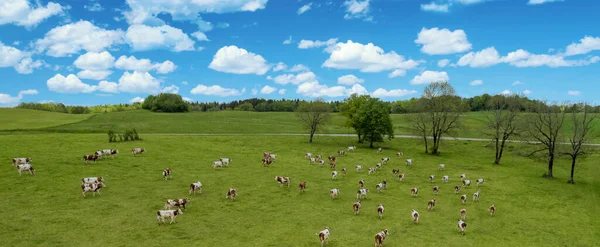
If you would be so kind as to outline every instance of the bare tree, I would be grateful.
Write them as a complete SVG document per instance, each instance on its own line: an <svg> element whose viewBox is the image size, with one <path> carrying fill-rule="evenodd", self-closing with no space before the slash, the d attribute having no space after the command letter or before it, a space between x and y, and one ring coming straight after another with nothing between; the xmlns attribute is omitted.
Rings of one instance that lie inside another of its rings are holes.
<svg viewBox="0 0 600 247"><path fill-rule="evenodd" d="M522 130L519 127L519 113L520 107L517 96L511 96L495 95L490 101L487 119L487 126L490 132L486 133L491 136L495 145L495 159L494 164L499 164L505 147L506 141L513 136L518 136Z"/></svg>
<svg viewBox="0 0 600 247"><path fill-rule="evenodd" d="M417 113L412 116L414 116L412 120L412 129L416 134L420 135L423 139L425 147L425 153L429 153L428 144L428 136L430 135L431 127L429 126L430 122L428 119L428 117L427 113Z"/></svg>
<svg viewBox="0 0 600 247"><path fill-rule="evenodd" d="M318 131L329 121L330 117L330 108L328 104L321 99L317 99L317 100L309 102L304 102L299 105L296 111L297 116L309 131L310 134L309 143L312 143L313 138L314 134Z"/></svg>
<svg viewBox="0 0 600 247"><path fill-rule="evenodd" d="M571 184L575 184L574 177L574 171L576 163L576 159L581 155L585 154L585 150L583 144L588 141L588 135L592 129L593 125L592 123L597 115L590 114L589 109L587 104L580 105L574 104L571 110L572 131L572 135L569 137L569 141L571 148L570 152L565 153L570 156L572 161L571 166L570 180L567 182ZM579 108L581 106L581 113Z"/></svg>
<svg viewBox="0 0 600 247"><path fill-rule="evenodd" d="M559 140L560 132L564 122L565 116L565 112L563 107L555 106L549 106L542 102L539 102L536 107L536 112L527 117L529 126L528 131L531 137L536 141L542 144L543 148L535 151L532 154L542 151L547 151L548 159L548 173L544 175L546 178L553 179L553 166L556 154L557 145Z"/></svg>

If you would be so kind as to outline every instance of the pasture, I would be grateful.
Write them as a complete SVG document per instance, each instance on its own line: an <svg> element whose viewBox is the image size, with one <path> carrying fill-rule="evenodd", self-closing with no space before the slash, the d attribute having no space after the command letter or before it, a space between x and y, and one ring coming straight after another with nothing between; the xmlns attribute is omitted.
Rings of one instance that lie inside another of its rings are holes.
<svg viewBox="0 0 600 247"><path fill-rule="evenodd" d="M482 142L446 141L441 156L426 156L419 140L397 139L385 143L383 154L357 144L357 151L338 158L336 170L347 167L348 174L333 181L330 176L331 169L310 163L303 157L306 152L327 156L356 143L353 137L318 137L312 145L306 143L306 137L253 137L247 136L221 137L144 135L141 131L142 142L108 143L105 134L36 134L0 135L0 156L5 161L0 171L0 205L1 209L0 238L5 246L313 246L320 246L316 234L326 226L330 227L331 237L328 246L373 246L375 234L385 228L391 232L383 246L596 246L600 227L598 206L599 178L595 165L600 155L593 154L581 160L577 168L576 185L567 184L569 162L560 158L555 165L555 180L542 179L541 174L547 170L544 163L507 152L501 166L492 166L493 154ZM176 219L176 224L157 226L156 211L162 209L166 199L191 198L187 211ZM80 185L82 177L103 176L106 181L101 195L82 197ZM10 166L11 157L32 157L36 174L19 177L15 168ZM84 166L82 156L101 149L118 149L121 154ZM357 217L352 214L359 179L364 179L369 192ZM474 183L456 196L453 187L461 182L458 176L464 172ZM467 228L465 237L458 232L457 222L461 208L467 208ZM375 166L381 157L391 157L391 161L374 175L367 175L367 168ZM263 167L260 162L264 151L276 153L279 158L269 167ZM227 156L233 160L227 168L212 169L211 162ZM481 198L479 203L472 202L472 194L477 190L475 181L478 177L487 180L480 188ZM202 194L188 196L189 184L200 180L203 185ZM283 188L274 180L275 176L291 176L291 188ZM234 202L224 198L229 187L238 188L238 196ZM404 182L398 182L391 169L399 169L407 175ZM139 157L132 157L132 147L144 147L148 152ZM386 178L389 187L381 193L376 192L375 185ZM419 225L412 224L410 210L415 208L420 214ZM167 167L173 169L172 179L165 181L160 172ZM382 221L378 219L376 209L381 202L386 208ZM328 191L334 188L341 189L341 195L331 201ZM435 211L427 212L427 200L437 199ZM307 181L307 191L299 193L297 186L300 181ZM491 218L487 209L492 203L496 205L496 215ZM410 196L410 187L419 187L419 195L414 198ZM468 194L467 205L462 205L459 199L460 194ZM403 161L409 157L415 160L412 167L406 167ZM434 197L432 190L433 185L440 185L440 194ZM358 174L354 168L357 163L363 165L364 171ZM450 175L450 183L442 184L442 175ZM437 171L440 163L446 164L446 171ZM394 157L399 150L406 155L401 159ZM428 182L429 175L436 175L433 183Z"/></svg>

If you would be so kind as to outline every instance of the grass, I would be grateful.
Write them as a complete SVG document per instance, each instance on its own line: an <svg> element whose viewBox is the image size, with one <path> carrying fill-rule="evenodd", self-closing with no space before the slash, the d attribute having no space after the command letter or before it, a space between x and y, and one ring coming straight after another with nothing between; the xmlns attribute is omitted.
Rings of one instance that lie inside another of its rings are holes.
<svg viewBox="0 0 600 247"><path fill-rule="evenodd" d="M396 139L383 145L385 153L376 155L375 151L359 145L357 151L339 159L338 167L348 167L348 175L332 182L329 169L310 164L302 158L307 151L328 155L353 143L354 138L332 137L318 137L313 145L306 144L306 137L247 137L147 136L143 141L108 144L105 134L21 134L0 136L0 143L12 143L0 149L0 157L5 157L6 164L0 167L0 205L3 209L0 236L5 246L305 246L318 246L317 232L329 225L331 232L330 246L373 246L374 234L386 228L391 232L384 246L596 246L600 223L597 219L599 182L596 163L600 155L593 154L581 160L576 175L576 185L567 184L569 161L560 159L555 166L555 181L540 178L547 168L542 162L507 153L501 166L491 166L493 153L479 142L446 142L441 156L424 155L418 140ZM204 184L203 194L193 196L187 212L176 219L177 223L169 226L157 226L155 212L162 208L165 200L188 196L188 185L198 180ZM481 201L475 204L470 200L476 185L463 191L469 195L469 202L463 206L453 190L461 173L466 173L469 179L485 178L486 182L481 188ZM83 198L80 189L81 177L104 176L107 186L100 196ZM366 167L373 167L381 157L391 156L398 151L403 151L406 157L415 159L414 166L406 168L402 160L394 159L375 175L366 175ZM21 178L9 164L8 157L32 157L36 175L24 174ZM82 155L104 148L120 149L121 154L83 167ZM357 182L363 177L370 191L368 199L363 200L360 216L352 216L352 203L356 201ZM467 235L461 236L457 228L458 210L467 208ZM278 153L278 159L272 167L265 168L259 163L264 151ZM232 157L231 166L214 171L209 164L220 157ZM273 178L278 175L292 177L291 189L280 188ZM235 202L224 199L228 187L238 187L239 195ZM398 167L407 175L404 182L395 181L390 171ZM127 151L134 147L145 147L148 153L141 157L134 157ZM166 167L173 168L173 179L164 182L160 173ZM413 207L421 214L420 225L414 225L409 216ZM389 188L380 194L375 191L375 184L387 179ZM376 207L382 202L386 209L383 220L377 220ZM341 195L333 201L329 199L328 191L333 188L341 188ZM426 212L427 201L434 197L438 200L434 212ZM308 190L304 193L297 192L297 183L308 180ZM487 209L493 202L497 208L497 215L490 218ZM410 187L418 187L421 191L416 199L409 195ZM364 173L355 173L354 164L362 164L365 168ZM451 175L450 184L441 184L441 175ZM434 184L441 187L440 195L434 196L431 189ZM436 183L430 184L426 179L431 174L436 174ZM439 163L446 163L446 172L436 171ZM283 123L281 129L290 128Z"/></svg>
<svg viewBox="0 0 600 247"><path fill-rule="evenodd" d="M50 127L59 125L70 124L84 120L90 117L92 115L84 115L70 114L51 112L34 110L10 108L0 108L0 130L14 130L37 129Z"/></svg>

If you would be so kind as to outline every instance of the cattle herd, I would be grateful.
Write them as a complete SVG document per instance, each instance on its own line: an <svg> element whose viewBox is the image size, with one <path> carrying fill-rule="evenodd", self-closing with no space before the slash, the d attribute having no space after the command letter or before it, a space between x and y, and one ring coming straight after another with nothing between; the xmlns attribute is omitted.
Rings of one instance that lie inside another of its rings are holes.
<svg viewBox="0 0 600 247"><path fill-rule="evenodd" d="M179 214L183 214L182 209L187 211L186 204L192 200L188 197L179 199L169 199L165 202L164 209L156 211L158 224L165 223L165 219L169 219L171 225ZM84 198L87 192L100 195L100 189L106 187L104 177L88 177L82 179L81 187ZM354 215L358 215L361 207L361 200L366 199L369 192L364 180L359 180L356 195L356 201L352 204ZM83 156L85 166L90 161L95 162L106 157L114 158L120 151L107 148L88 155ZM35 171L31 164L32 158L13 158L12 162L21 176L24 170L33 175ZM336 160L346 154L346 150L338 150L336 156L327 156L330 167L332 179L336 179L338 175ZM466 230L466 208L459 209L460 218L457 225L460 233L464 235ZM372 167L368 167L368 175L374 174L392 159L388 157L383 157ZM316 163L323 167L326 162L321 155L314 155L310 152L305 154L304 158L309 160L309 164ZM461 185L454 186L454 191L457 196L463 187L470 187L471 182L465 174L460 174ZM262 165L267 166L272 165L278 156L269 152L263 152ZM388 230L384 229L375 235L375 246L382 246L388 235ZM330 235L329 227L325 227L325 229L317 233L322 246L328 243ZM202 184L199 180L189 185L189 194L202 193ZM211 164L213 168L221 168L228 165L233 160L229 158L221 158ZM275 176L275 180L281 186L290 187L291 177ZM237 188L228 188L225 198L234 201L238 193ZM385 178L381 183L374 185L378 193L387 188L389 182ZM405 181L405 174L394 168L391 173L401 182ZM419 224L419 213L413 208L410 213L412 220L415 224ZM341 192L339 188L334 188L329 191L330 198L334 200ZM383 219L385 209L383 204L378 204L377 213L379 219ZM137 156L146 153L145 148L132 148L132 155ZM436 198L427 201L427 211L433 211L436 204ZM173 170L169 168L162 170L162 175L165 180L169 179ZM419 188L414 187L409 189L411 197L418 197ZM299 191L305 192L307 185L307 181L301 181L298 186ZM480 192L478 189L472 196L473 202L479 202ZM463 205L467 202L468 198L467 194L463 194L459 197ZM496 208L493 203L488 209L491 216L495 214ZM440 186L432 186L433 195L437 195L440 191ZM405 159L405 165L411 167L414 163L414 159ZM450 176L444 175L441 180L445 184L450 182ZM363 165L355 165L356 172L360 173L363 169ZM486 181L482 178L475 180L478 187ZM441 172L446 169L446 164L440 164L438 168ZM431 184L435 181L435 175L430 175L428 180ZM356 151L356 146L349 146L347 151L352 152ZM405 154L398 152L395 157L400 158ZM341 168L342 175L346 175L346 168ZM378 147L377 153L383 153L382 149Z"/></svg>

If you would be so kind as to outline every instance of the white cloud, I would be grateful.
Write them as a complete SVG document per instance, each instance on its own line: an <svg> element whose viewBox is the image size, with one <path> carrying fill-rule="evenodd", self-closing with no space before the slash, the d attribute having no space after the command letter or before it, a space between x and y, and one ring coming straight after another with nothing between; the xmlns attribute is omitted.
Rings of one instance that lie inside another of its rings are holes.
<svg viewBox="0 0 600 247"><path fill-rule="evenodd" d="M423 61L405 60L403 56L397 54L393 51L385 53L383 49L371 43L365 45L348 40L347 43L338 43L332 48L330 57L322 64L322 67L341 69L358 69L362 72L379 72L387 70L401 69L403 70L412 69L418 66Z"/></svg>
<svg viewBox="0 0 600 247"><path fill-rule="evenodd" d="M348 0L343 3L343 4L346 8L346 13L344 16L345 19L363 18L364 16L365 20L367 20L371 19L372 21L372 17L368 16L369 12L369 4L370 0L358 1L360 0Z"/></svg>
<svg viewBox="0 0 600 247"><path fill-rule="evenodd" d="M167 60L162 63L159 63L155 64L154 68L155 68L158 74L167 74L173 72L177 67L174 63L168 60Z"/></svg>
<svg viewBox="0 0 600 247"><path fill-rule="evenodd" d="M24 95L37 95L38 93L38 91L33 89L27 89L29 90L24 90L19 92L18 97L22 97Z"/></svg>
<svg viewBox="0 0 600 247"><path fill-rule="evenodd" d="M428 70L426 71L425 71L420 75L415 76L411 82L410 83L414 85L427 84L433 82L445 81L449 81L449 77L447 73L447 72L430 71Z"/></svg>
<svg viewBox="0 0 600 247"><path fill-rule="evenodd" d="M471 4L483 2L485 0L457 0L459 3L464 4Z"/></svg>
<svg viewBox="0 0 600 247"><path fill-rule="evenodd" d="M301 64L297 64L295 65L290 69L288 70L291 72L301 72L310 71L310 69L306 66Z"/></svg>
<svg viewBox="0 0 600 247"><path fill-rule="evenodd" d="M441 59L443 60L439 60L437 64L439 67L443 68L450 64L450 60L448 59Z"/></svg>
<svg viewBox="0 0 600 247"><path fill-rule="evenodd" d="M308 82L300 84L295 92L301 95L309 97L338 97L347 96L356 93L360 95L369 93L362 85L358 84L354 84L351 88L347 88L343 86L336 86L330 87L326 85L319 84L319 81L311 81L313 82Z"/></svg>
<svg viewBox="0 0 600 247"><path fill-rule="evenodd" d="M91 93L96 90L96 86L89 85L82 82L76 75L70 74L66 77L60 74L57 74L51 78L47 80L47 85L50 91L61 93L71 94L82 93Z"/></svg>
<svg viewBox="0 0 600 247"><path fill-rule="evenodd" d="M388 74L389 79L390 78L393 78L397 77L404 76L406 75L406 71L401 69L397 69Z"/></svg>
<svg viewBox="0 0 600 247"><path fill-rule="evenodd" d="M555 2L564 1L562 0L529 0L528 4L531 5L543 4L546 3Z"/></svg>
<svg viewBox="0 0 600 247"><path fill-rule="evenodd" d="M24 57L18 64L14 66L14 68L18 73L23 74L29 74L33 73L33 70L39 68L43 65L44 65L44 62L40 60L33 61L31 57Z"/></svg>
<svg viewBox="0 0 600 247"><path fill-rule="evenodd" d="M117 69L144 72L148 71L155 70L160 74L166 74L174 71L178 67L172 62L168 60L161 63L154 63L148 59L138 59L134 56L120 56L116 61L114 65Z"/></svg>
<svg viewBox="0 0 600 247"><path fill-rule="evenodd" d="M440 12L448 12L449 6L448 4L437 4L434 2L432 2L428 4L421 4L420 6L422 11Z"/></svg>
<svg viewBox="0 0 600 247"><path fill-rule="evenodd" d="M251 92L252 95L254 95L258 94L258 90L256 89L252 89Z"/></svg>
<svg viewBox="0 0 600 247"><path fill-rule="evenodd" d="M183 100L190 103L194 102L194 100L190 98L186 97L182 97Z"/></svg>
<svg viewBox="0 0 600 247"><path fill-rule="evenodd" d="M583 54L586 54L592 51L599 50L600 50L600 37L596 37L586 36L585 37L581 39L579 43L573 43L567 46L565 54L567 56Z"/></svg>
<svg viewBox="0 0 600 247"><path fill-rule="evenodd" d="M507 95L511 95L513 93L509 90L505 90L499 93L499 94L507 96Z"/></svg>
<svg viewBox="0 0 600 247"><path fill-rule="evenodd" d="M524 95L528 95L532 93L532 91L525 89L527 90L525 90L522 92Z"/></svg>
<svg viewBox="0 0 600 247"><path fill-rule="evenodd" d="M281 95L283 95L287 92L286 91L285 89L281 89L277 92Z"/></svg>
<svg viewBox="0 0 600 247"><path fill-rule="evenodd" d="M250 74L263 75L270 69L271 65L268 65L266 60L261 55L255 54L237 46L231 45L233 46L225 46L219 49L213 57L212 61L208 67L217 71L236 74Z"/></svg>
<svg viewBox="0 0 600 247"><path fill-rule="evenodd" d="M481 80L475 80L471 82L470 83L471 86L475 86L482 85L483 83L483 81Z"/></svg>
<svg viewBox="0 0 600 247"><path fill-rule="evenodd" d="M87 21L78 21L78 22L56 27L47 32L42 40L40 39L35 42L36 48L39 52L46 51L47 55L55 57L62 57L77 53L82 50L94 52L100 52L115 45L124 44L123 37L124 33L120 29L114 30L108 30L98 27Z"/></svg>
<svg viewBox="0 0 600 247"><path fill-rule="evenodd" d="M337 84L348 85L353 85L359 83L363 83L364 81L364 79L359 78L351 74L347 75L345 75L338 78L337 82L339 83Z"/></svg>
<svg viewBox="0 0 600 247"><path fill-rule="evenodd" d="M568 93L568 95L574 96L578 96L582 93L579 91L573 90L569 90Z"/></svg>
<svg viewBox="0 0 600 247"><path fill-rule="evenodd" d="M144 102L145 98L139 97L140 96L136 97L130 100L129 102L132 103L140 103Z"/></svg>
<svg viewBox="0 0 600 247"><path fill-rule="evenodd" d="M182 85L186 85L190 84L186 81L181 82Z"/></svg>
<svg viewBox="0 0 600 247"><path fill-rule="evenodd" d="M199 41L210 41L207 37L205 33L197 31L197 32L192 33L191 36L195 38Z"/></svg>
<svg viewBox="0 0 600 247"><path fill-rule="evenodd" d="M91 5L85 5L84 8L89 11L94 12L98 12L104 10L104 8L97 2L95 2Z"/></svg>
<svg viewBox="0 0 600 247"><path fill-rule="evenodd" d="M305 49L316 48L326 46L330 46L335 45L338 40L338 38L330 38L330 39L326 41L322 41L316 40L315 41L302 39L298 45L299 50L300 49Z"/></svg>
<svg viewBox="0 0 600 247"><path fill-rule="evenodd" d="M267 95L272 93L276 91L277 89L273 87L267 85L263 87L260 91L261 94L265 94Z"/></svg>
<svg viewBox="0 0 600 247"><path fill-rule="evenodd" d="M305 5L304 5L298 9L297 14L300 15L307 11L311 9L312 2L310 3L309 3Z"/></svg>
<svg viewBox="0 0 600 247"><path fill-rule="evenodd" d="M303 83L310 82L314 82L318 79L316 79L316 75L312 72L308 71L309 72L303 72L295 75L293 74L285 74L277 76L273 78L274 82L278 84L285 85L290 83L296 85Z"/></svg>
<svg viewBox="0 0 600 247"><path fill-rule="evenodd" d="M108 70L102 70L96 71L88 70L84 70L77 73L77 77L81 78L82 79L103 80L105 79L112 74L112 71Z"/></svg>
<svg viewBox="0 0 600 247"><path fill-rule="evenodd" d="M67 9L56 2L48 2L45 8L39 1L37 6L32 6L28 0L8 0L0 2L0 25L9 24L13 24L19 26L23 26L27 28L31 28L36 26L45 20L52 16L62 14L64 9Z"/></svg>
<svg viewBox="0 0 600 247"><path fill-rule="evenodd" d="M281 70L285 70L287 67L287 65L285 63L281 62L279 62L273 69L274 72L281 71Z"/></svg>
<svg viewBox="0 0 600 247"><path fill-rule="evenodd" d="M88 52L80 56L74 61L73 65L77 68L84 70L92 70L96 71L101 70L106 70L112 68L115 61L115 59L108 51L104 51L99 53L97 52Z"/></svg>
<svg viewBox="0 0 600 247"><path fill-rule="evenodd" d="M177 94L179 91L179 87L175 85L172 85L165 87L162 89L161 88L161 93L168 93Z"/></svg>
<svg viewBox="0 0 600 247"><path fill-rule="evenodd" d="M238 96L242 94L243 93L236 89L226 88L224 88L218 85L207 86L200 84L198 86L191 90L191 93L194 94L210 95L223 97L234 96Z"/></svg>
<svg viewBox="0 0 600 247"><path fill-rule="evenodd" d="M500 55L494 47L489 47L485 49L477 52L471 52L461 57L457 63L457 65L462 66L469 66L473 68L489 67L490 66L495 65L502 62Z"/></svg>
<svg viewBox="0 0 600 247"><path fill-rule="evenodd" d="M160 82L155 78L147 72L143 72L135 71L132 73L125 71L119 80L118 86L120 92L137 93L155 93L159 91L160 87Z"/></svg>
<svg viewBox="0 0 600 247"><path fill-rule="evenodd" d="M371 96L380 98L389 97L401 97L409 95L416 94L417 92L416 90L398 89L388 90L381 88L380 88L371 93Z"/></svg>
<svg viewBox="0 0 600 247"><path fill-rule="evenodd" d="M171 50L176 52L187 51L193 51L195 43L192 39L180 29L172 27L167 25L157 26L133 25L127 29L125 36L126 42L136 51L143 51L155 49L162 49Z"/></svg>
<svg viewBox="0 0 600 247"><path fill-rule="evenodd" d="M34 61L31 57L31 53L22 51L16 48L10 46L6 46L0 41L0 68L7 67L13 67L18 73L23 74L32 74L33 70L39 68L44 64L43 61L38 60Z"/></svg>
<svg viewBox="0 0 600 247"><path fill-rule="evenodd" d="M101 80L97 87L97 90L100 91L110 93L117 93L119 92L118 88L118 84L114 82L102 81Z"/></svg>
<svg viewBox="0 0 600 247"><path fill-rule="evenodd" d="M460 66L469 66L475 68L487 67L501 63L507 63L516 67L536 67L545 66L553 68L562 67L583 66L599 62L600 61L600 57L596 56L587 59L573 60L565 60L563 56L559 55L536 54L532 54L522 49L517 50L509 53L502 58L494 47L489 47L485 49L477 52L470 52L459 59L457 63Z"/></svg>
<svg viewBox="0 0 600 247"><path fill-rule="evenodd" d="M283 44L291 44L292 40L292 36L289 36L289 38L283 41Z"/></svg>
<svg viewBox="0 0 600 247"><path fill-rule="evenodd" d="M516 81L512 83L512 87L513 86L523 85L524 83L520 81Z"/></svg>
<svg viewBox="0 0 600 247"><path fill-rule="evenodd" d="M21 101L24 95L34 95L38 94L38 91L37 90L29 89L30 90L26 90L20 91L17 97L14 97L7 94L4 94L0 93L0 104L12 104Z"/></svg>
<svg viewBox="0 0 600 247"><path fill-rule="evenodd" d="M459 29L452 31L446 28L442 29L436 27L430 29L422 28L418 35L418 38L414 42L417 44L422 45L421 52L431 55L442 55L466 52L470 50L472 45L469 42L466 34L463 30Z"/></svg>

